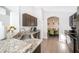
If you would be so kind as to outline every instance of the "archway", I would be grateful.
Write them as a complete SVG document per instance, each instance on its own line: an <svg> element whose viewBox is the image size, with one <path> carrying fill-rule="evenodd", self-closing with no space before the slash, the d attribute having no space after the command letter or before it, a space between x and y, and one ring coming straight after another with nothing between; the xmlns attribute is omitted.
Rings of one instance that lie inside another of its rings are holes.
<svg viewBox="0 0 79 59"><path fill-rule="evenodd" d="M47 32L48 38L51 37L57 37L55 36L59 37L59 17L53 16L51 18L50 16L47 20L47 28L48 34Z"/></svg>

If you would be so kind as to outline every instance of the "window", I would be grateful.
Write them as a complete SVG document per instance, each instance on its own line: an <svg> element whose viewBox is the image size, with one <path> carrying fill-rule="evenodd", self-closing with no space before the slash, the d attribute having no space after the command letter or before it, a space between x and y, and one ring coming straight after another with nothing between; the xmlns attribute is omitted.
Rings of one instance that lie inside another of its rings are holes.
<svg viewBox="0 0 79 59"><path fill-rule="evenodd" d="M0 15L6 15L6 10L2 7L0 7Z"/></svg>

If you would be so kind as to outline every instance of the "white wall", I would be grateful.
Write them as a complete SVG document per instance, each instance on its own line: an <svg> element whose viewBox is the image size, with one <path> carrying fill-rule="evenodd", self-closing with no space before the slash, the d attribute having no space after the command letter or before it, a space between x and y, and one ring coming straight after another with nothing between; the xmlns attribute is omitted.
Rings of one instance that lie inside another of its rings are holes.
<svg viewBox="0 0 79 59"><path fill-rule="evenodd" d="M6 15L0 15L0 20L4 25L5 27L9 25L10 23L10 16Z"/></svg>
<svg viewBox="0 0 79 59"><path fill-rule="evenodd" d="M51 16L55 16L59 17L59 24L60 22L59 29L59 33L61 36L64 32L64 30L66 30L70 29L69 24L69 16L73 14L75 11L76 13L76 8L74 7L69 8L71 7L66 8L68 7L42 7L36 6L38 7L34 6L19 6L21 7L15 6L9 6L6 8L9 8L11 12L10 16L11 14L11 16L10 20L12 21L10 21L11 25L15 25L17 27L17 31L19 31L19 30L22 26L22 13L27 13L33 16L37 17L38 21L37 19L38 24L37 22L37 28L40 29L41 34L41 38L46 38L47 40L47 18ZM31 27L26 27L27 30L31 29L29 28Z"/></svg>
<svg viewBox="0 0 79 59"><path fill-rule="evenodd" d="M62 35L63 31L63 28L64 30L63 25L64 21L62 17L63 17L63 13L61 12L44 12L44 24L43 28L44 26L43 33L43 37L47 39L47 27L48 29L47 24L47 20L49 17L54 16L59 17L59 35L61 33ZM61 22L61 20L62 20L62 21ZM67 20L66 19L66 21L67 21Z"/></svg>
<svg viewBox="0 0 79 59"><path fill-rule="evenodd" d="M20 27L19 23L20 25L19 20L19 6L6 6L10 11L10 25L14 25L16 28L16 32L19 32L19 25Z"/></svg>
<svg viewBox="0 0 79 59"><path fill-rule="evenodd" d="M19 32L21 27L23 27L22 24L22 15L23 13L27 13L33 16L37 17L37 28L40 30L41 34L40 32L41 36L40 34L41 39L43 36L43 25L42 16L42 12L41 8L37 7L29 6L6 6L10 11L10 25L12 25L16 26L17 30L16 28L16 32ZM26 26L26 28L25 26L26 30L29 30L31 27Z"/></svg>
<svg viewBox="0 0 79 59"><path fill-rule="evenodd" d="M31 6L20 6L20 11L19 9L20 13L20 28L24 27L22 25L22 14L25 13L29 14L36 17L35 14L36 13L34 8ZM25 26L26 30L30 30L31 27L29 26Z"/></svg>
<svg viewBox="0 0 79 59"><path fill-rule="evenodd" d="M43 39L43 27L44 29L43 24L43 11L41 7L35 7L35 9L37 20L37 24L38 26L37 27L40 31L40 38Z"/></svg>
<svg viewBox="0 0 79 59"><path fill-rule="evenodd" d="M43 38L43 23L42 19L43 21L42 11L40 7L27 6L21 6L20 9L20 21L21 25L20 25L22 28L22 15L23 13L27 13L33 16L37 17L37 29L41 30L40 31L40 37ZM26 30L30 30L31 27L26 26L26 28L25 26Z"/></svg>
<svg viewBox="0 0 79 59"><path fill-rule="evenodd" d="M6 13L9 13L9 10L7 8L0 6L0 20L3 24L5 27L9 25L10 23L10 15Z"/></svg>
<svg viewBox="0 0 79 59"><path fill-rule="evenodd" d="M63 35L64 35L64 30L69 30L70 29L69 24L69 16L73 14L75 11L71 12L58 11L46 12L44 10L44 23L42 24L44 24L43 28L44 26L43 31L43 37L47 39L47 19L52 16L56 16L59 17L59 39L61 40L65 39L60 37Z"/></svg>

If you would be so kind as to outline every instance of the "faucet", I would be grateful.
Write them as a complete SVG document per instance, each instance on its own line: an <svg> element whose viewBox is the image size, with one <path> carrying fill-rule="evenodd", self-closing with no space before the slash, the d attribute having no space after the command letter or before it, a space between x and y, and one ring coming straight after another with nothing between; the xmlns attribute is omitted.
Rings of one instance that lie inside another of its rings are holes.
<svg viewBox="0 0 79 59"><path fill-rule="evenodd" d="M20 32L26 33L26 32L25 28L21 28Z"/></svg>

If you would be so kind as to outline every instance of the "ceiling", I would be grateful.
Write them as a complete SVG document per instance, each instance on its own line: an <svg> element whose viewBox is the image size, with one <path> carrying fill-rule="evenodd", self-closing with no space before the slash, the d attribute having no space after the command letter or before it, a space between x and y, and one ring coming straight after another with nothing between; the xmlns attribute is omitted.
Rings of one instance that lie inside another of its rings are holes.
<svg viewBox="0 0 79 59"><path fill-rule="evenodd" d="M50 12L56 11L57 13L57 11L60 12L76 12L77 10L77 6L43 6L41 7L43 11Z"/></svg>

